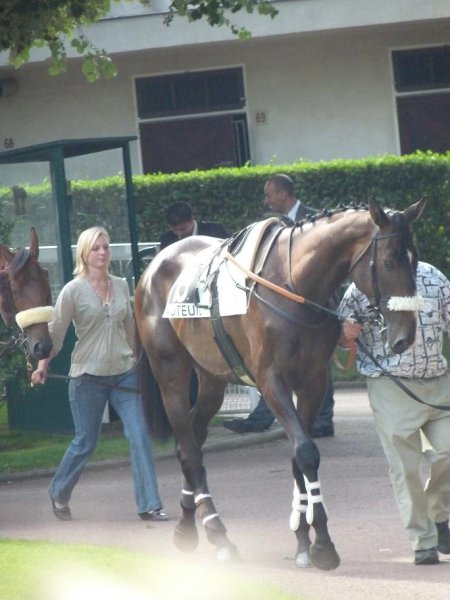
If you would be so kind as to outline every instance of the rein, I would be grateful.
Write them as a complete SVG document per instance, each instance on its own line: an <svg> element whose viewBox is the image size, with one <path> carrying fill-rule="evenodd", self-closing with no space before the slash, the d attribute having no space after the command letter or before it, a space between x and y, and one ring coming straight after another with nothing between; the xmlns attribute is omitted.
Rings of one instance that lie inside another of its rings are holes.
<svg viewBox="0 0 450 600"><path fill-rule="evenodd" d="M315 308L334 316L342 323L345 319L336 311L328 308L280 286L263 278L251 271L247 269L236 260L228 251L225 257L246 274L247 277L269 289L299 304L304 304ZM428 403L421 399L413 392L400 380L387 372L361 340L356 339L354 344L350 345L350 352L348 364L343 369L348 370L351 366L356 354L356 344L368 356L381 371L383 375L387 376L392 381L413 399L422 404L429 407L441 410L450 411L450 407L440 406ZM349 270L349 274L363 257L370 247L372 247L370 266L375 302L374 308L378 314L378 324L381 325L380 320L381 314L378 307L381 296L378 286L376 271L376 242L381 239L385 239L400 236L401 232L392 232L394 233L380 235L372 237L370 242L351 265ZM278 314L286 319L297 323L301 322L263 299L253 291L257 298L269 306ZM339 360L336 364L341 369Z"/></svg>
<svg viewBox="0 0 450 600"><path fill-rule="evenodd" d="M264 278L249 270L238 262L234 256L227 252L225 258L229 260L242 271L245 273L248 278L281 295L297 303L307 305L328 313L339 318L339 316L337 312L322 305L306 298L300 295L290 291ZM278 309L277 312L283 312ZM292 317L288 320L292 320ZM299 322L296 319L295 322Z"/></svg>

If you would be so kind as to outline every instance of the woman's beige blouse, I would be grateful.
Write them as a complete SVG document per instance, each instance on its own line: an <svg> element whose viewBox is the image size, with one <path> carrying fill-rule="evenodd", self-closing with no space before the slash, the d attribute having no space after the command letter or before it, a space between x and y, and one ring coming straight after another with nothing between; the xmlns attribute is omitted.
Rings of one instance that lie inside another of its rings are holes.
<svg viewBox="0 0 450 600"><path fill-rule="evenodd" d="M77 277L64 286L56 300L54 319L49 325L50 332L56 353L61 349L69 324L73 322L77 339L71 358L70 377L77 377L85 373L93 375L116 375L127 371L134 366L134 322L127 283L120 278L111 275L111 295L108 308L104 307L86 278Z"/></svg>

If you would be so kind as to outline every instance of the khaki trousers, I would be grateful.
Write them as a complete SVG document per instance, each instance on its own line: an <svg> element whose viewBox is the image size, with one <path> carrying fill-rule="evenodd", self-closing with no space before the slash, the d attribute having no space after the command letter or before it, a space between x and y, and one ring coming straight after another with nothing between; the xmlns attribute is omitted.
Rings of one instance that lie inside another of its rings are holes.
<svg viewBox="0 0 450 600"><path fill-rule="evenodd" d="M400 514L414 550L427 549L437 545L437 532L435 523L445 521L449 518L450 508L450 412L424 406L409 396L388 377L367 378L369 399L375 420L376 429L389 464L389 472ZM414 380L402 379L403 383L422 400L433 404L450 406L450 376L447 374L437 378ZM423 445L424 435L429 442L429 447Z"/></svg>

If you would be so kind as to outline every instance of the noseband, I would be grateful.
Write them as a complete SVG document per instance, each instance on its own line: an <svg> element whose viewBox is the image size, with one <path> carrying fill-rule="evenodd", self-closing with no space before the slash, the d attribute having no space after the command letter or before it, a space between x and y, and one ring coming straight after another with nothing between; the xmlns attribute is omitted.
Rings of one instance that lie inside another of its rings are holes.
<svg viewBox="0 0 450 600"><path fill-rule="evenodd" d="M380 304L383 300L390 311L418 311L423 303L422 298L416 295L411 297L401 296L395 296L387 297L382 295L379 288L377 269L377 242L380 240L403 236L402 232L394 232L390 233L377 235L373 234L369 243L353 262L349 267L349 275L370 248L371 254L369 263L371 283L373 292L373 296L369 300L369 309L373 311L375 316L375 321L378 321L380 326L384 326L384 318L381 313L380 308Z"/></svg>

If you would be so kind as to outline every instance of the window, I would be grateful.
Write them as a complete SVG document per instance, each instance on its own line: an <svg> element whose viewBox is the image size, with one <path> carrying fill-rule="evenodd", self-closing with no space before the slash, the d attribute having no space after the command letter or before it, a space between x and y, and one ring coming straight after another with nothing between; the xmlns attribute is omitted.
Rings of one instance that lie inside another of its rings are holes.
<svg viewBox="0 0 450 600"><path fill-rule="evenodd" d="M393 56L395 86L397 92L404 92L424 90L450 88L450 46L443 46L434 48L394 51Z"/></svg>
<svg viewBox="0 0 450 600"><path fill-rule="evenodd" d="M245 105L242 71L239 67L238 68L152 77L138 78L136 82L138 113L140 119L145 119L189 114L242 109Z"/></svg>

